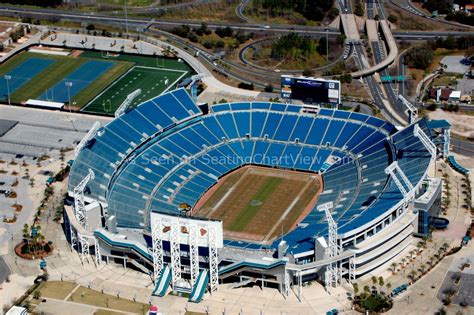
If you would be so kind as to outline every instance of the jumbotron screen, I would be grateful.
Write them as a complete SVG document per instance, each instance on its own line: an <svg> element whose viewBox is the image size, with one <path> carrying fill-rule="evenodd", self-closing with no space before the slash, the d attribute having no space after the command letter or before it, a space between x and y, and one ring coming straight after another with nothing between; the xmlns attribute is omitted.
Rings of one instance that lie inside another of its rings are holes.
<svg viewBox="0 0 474 315"><path fill-rule="evenodd" d="M329 104L340 104L340 81L332 80L319 79L307 77L296 77L283 75L285 76L281 76L281 98L286 99L300 100L307 104L318 104L322 103Z"/></svg>

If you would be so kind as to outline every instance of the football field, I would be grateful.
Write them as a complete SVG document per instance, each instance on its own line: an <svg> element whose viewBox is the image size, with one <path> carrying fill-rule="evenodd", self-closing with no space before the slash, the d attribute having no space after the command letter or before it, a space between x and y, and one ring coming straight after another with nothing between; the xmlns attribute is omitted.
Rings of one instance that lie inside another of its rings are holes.
<svg viewBox="0 0 474 315"><path fill-rule="evenodd" d="M130 106L131 108L166 91L173 87L187 75L188 71L168 69L140 66L135 66L108 87L81 110L93 113L98 113L113 114L130 93L141 88L141 94L133 100Z"/></svg>
<svg viewBox="0 0 474 315"><path fill-rule="evenodd" d="M281 235L289 232L309 213L316 203L321 187L321 179L319 175L300 172L249 166L240 169L222 178L214 187L210 189L193 210L193 215L215 219L222 220L224 228L224 236L231 239L252 241L264 244L268 244Z"/></svg>

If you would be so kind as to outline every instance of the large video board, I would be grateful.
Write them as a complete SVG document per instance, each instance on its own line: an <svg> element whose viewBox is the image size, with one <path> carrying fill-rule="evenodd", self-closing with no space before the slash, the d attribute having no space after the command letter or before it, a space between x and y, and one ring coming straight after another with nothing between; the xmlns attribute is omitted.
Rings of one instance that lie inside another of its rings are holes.
<svg viewBox="0 0 474 315"><path fill-rule="evenodd" d="M299 100L307 104L331 104L336 105L340 103L340 81L320 79L307 77L298 77L283 75L281 78L281 98Z"/></svg>

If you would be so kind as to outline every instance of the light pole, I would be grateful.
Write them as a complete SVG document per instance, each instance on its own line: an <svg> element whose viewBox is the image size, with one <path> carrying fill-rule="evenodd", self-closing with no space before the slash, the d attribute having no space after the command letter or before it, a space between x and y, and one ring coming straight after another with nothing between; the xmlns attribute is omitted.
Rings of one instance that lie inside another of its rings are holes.
<svg viewBox="0 0 474 315"><path fill-rule="evenodd" d="M67 81L66 83L65 81L65 84L68 90L68 104L69 110L71 113L71 103L70 88L72 87L72 83L71 81Z"/></svg>
<svg viewBox="0 0 474 315"><path fill-rule="evenodd" d="M9 86L9 82L11 79L12 78L11 75L5 75L4 78L6 80L7 90L8 101L8 105L11 105L10 93Z"/></svg>
<svg viewBox="0 0 474 315"><path fill-rule="evenodd" d="M124 7L125 19L125 23L126 33L128 36L128 22L127 7L127 0L124 0Z"/></svg>
<svg viewBox="0 0 474 315"><path fill-rule="evenodd" d="M328 63L329 50L328 47L328 29L326 29L326 57Z"/></svg>

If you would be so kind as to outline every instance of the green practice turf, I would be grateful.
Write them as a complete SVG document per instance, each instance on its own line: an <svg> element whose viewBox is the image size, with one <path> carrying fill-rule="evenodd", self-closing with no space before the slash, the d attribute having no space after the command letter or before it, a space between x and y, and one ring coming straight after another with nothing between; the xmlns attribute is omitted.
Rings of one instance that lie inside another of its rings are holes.
<svg viewBox="0 0 474 315"><path fill-rule="evenodd" d="M123 54L116 56L107 56L101 52L84 51L79 57L48 55L27 52L23 52L11 58L0 66L0 76L8 72L32 56L39 58L52 59L56 61L31 79L31 80L19 88L10 96L13 103L22 103L29 99L36 99L82 65L86 60L97 59L113 61L115 65L72 98L73 105L87 112L106 114L113 114L118 107L125 99L127 95L139 88L142 90L142 94L131 104L132 107L156 96L170 88L174 88L180 80L195 74L192 68L185 63L175 59L168 59L163 57L130 55ZM167 84L164 83L167 78Z"/></svg>
<svg viewBox="0 0 474 315"><path fill-rule="evenodd" d="M262 202L258 205L247 204L236 219L232 223L229 227L229 230L236 231L244 231L246 227L252 220L257 214L262 206L268 198L268 197L272 195L278 187L283 181L283 179L279 177L268 177L260 188L255 194L252 198L252 200L256 200Z"/></svg>
<svg viewBox="0 0 474 315"><path fill-rule="evenodd" d="M109 56L101 52L87 51L81 54L81 57L127 62L135 64L134 68L118 79L107 87L83 108L82 111L87 112L112 115L119 106L121 105L128 95L137 89L141 89L142 93L133 101L130 107L133 107L143 102L159 95L168 89L174 88L179 81L192 75L195 73L192 68L182 61L155 56L144 56L121 54L117 56ZM167 84L164 83L167 78Z"/></svg>
<svg viewBox="0 0 474 315"><path fill-rule="evenodd" d="M147 100L159 95L168 89L174 86L183 78L187 76L188 72L169 70L154 68L135 67L110 85L103 93L99 95L86 106L82 110L86 112L113 114L130 93L138 89L142 91L140 95L134 99L130 106L133 107Z"/></svg>

